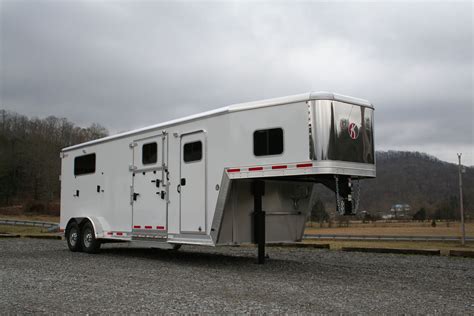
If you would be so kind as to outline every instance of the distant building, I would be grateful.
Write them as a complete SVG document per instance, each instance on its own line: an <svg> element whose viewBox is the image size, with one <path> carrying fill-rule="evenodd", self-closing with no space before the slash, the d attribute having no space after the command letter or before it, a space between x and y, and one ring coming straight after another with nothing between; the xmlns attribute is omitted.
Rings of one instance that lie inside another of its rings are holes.
<svg viewBox="0 0 474 316"><path fill-rule="evenodd" d="M391 207L390 212L388 215L391 217L389 218L396 218L394 219L401 218L411 218L411 208L409 204L396 204Z"/></svg>

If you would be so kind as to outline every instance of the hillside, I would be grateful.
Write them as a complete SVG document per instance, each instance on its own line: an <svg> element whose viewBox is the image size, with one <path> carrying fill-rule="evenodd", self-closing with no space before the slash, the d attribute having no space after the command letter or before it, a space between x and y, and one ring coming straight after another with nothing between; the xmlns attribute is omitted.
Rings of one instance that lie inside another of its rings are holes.
<svg viewBox="0 0 474 316"><path fill-rule="evenodd" d="M423 153L415 152L387 151L389 152L377 152L376 156L377 172L377 178L375 179L361 181L361 210L366 210L373 214L389 210L393 204L409 204L415 212L423 207L430 213L437 211L453 212L457 217L459 206L458 165L445 162ZM463 175L464 195L464 208L469 214L474 215L474 167L466 167L466 171ZM334 194L325 188L320 188L318 191L328 210L332 210L334 206Z"/></svg>

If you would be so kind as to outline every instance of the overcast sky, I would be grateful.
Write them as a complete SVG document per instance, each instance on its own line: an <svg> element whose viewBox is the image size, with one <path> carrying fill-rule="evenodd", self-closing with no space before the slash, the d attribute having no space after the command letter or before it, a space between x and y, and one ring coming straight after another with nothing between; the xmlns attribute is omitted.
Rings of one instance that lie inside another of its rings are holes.
<svg viewBox="0 0 474 316"><path fill-rule="evenodd" d="M474 165L473 44L473 2L335 2L219 2L99 1L28 1L0 0L0 98L0 107L30 116L44 117L50 115L65 117L82 126L97 122L115 133L235 103L313 91L331 91L368 99L376 105L376 150L394 149L423 151L448 161L456 161L456 152L462 152L465 164Z"/></svg>

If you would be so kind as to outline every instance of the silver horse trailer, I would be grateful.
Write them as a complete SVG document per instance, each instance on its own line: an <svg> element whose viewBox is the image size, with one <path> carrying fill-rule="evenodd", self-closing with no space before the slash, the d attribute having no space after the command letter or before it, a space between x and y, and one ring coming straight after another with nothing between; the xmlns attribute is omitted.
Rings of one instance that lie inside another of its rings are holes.
<svg viewBox="0 0 474 316"><path fill-rule="evenodd" d="M313 185L320 182L335 192L338 211L342 214L353 214L358 206L358 193L354 188L359 179L375 177L373 105L366 100L330 93L318 92L227 106L219 109L76 145L61 150L61 215L60 228L64 231L69 248L73 251L97 252L101 243L117 241L147 241L149 245L167 243L172 245L193 244L213 246L258 243L261 262L265 243L298 241L302 239L307 216L315 197Z"/></svg>

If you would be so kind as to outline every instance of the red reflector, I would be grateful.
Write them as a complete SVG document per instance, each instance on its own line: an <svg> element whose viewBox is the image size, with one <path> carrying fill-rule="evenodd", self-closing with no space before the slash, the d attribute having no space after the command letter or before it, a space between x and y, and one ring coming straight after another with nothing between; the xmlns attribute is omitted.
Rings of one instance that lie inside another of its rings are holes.
<svg viewBox="0 0 474 316"><path fill-rule="evenodd" d="M117 232L116 235L121 236L124 234L121 232Z"/></svg>
<svg viewBox="0 0 474 316"><path fill-rule="evenodd" d="M152 226L144 226L146 230L147 229L152 229Z"/></svg>
<svg viewBox="0 0 474 316"><path fill-rule="evenodd" d="M140 225L136 225L132 227L136 229L138 229L142 227Z"/></svg>
<svg viewBox="0 0 474 316"><path fill-rule="evenodd" d="M263 170L263 167L253 167L248 169L250 170L248 171L259 171Z"/></svg>
<svg viewBox="0 0 474 316"><path fill-rule="evenodd" d="M160 230L164 230L165 229L164 226L157 226L156 228Z"/></svg>
<svg viewBox="0 0 474 316"><path fill-rule="evenodd" d="M227 169L227 172L231 173L232 172L240 172L240 169L239 168L236 168L232 169Z"/></svg>
<svg viewBox="0 0 474 316"><path fill-rule="evenodd" d="M306 168L311 167L314 165L311 163L304 163L300 164L297 164L296 167L299 168Z"/></svg>
<svg viewBox="0 0 474 316"><path fill-rule="evenodd" d="M286 169L287 167L287 165L279 165L275 166L272 166L272 169Z"/></svg>
<svg viewBox="0 0 474 316"><path fill-rule="evenodd" d="M107 232L107 235L113 235L113 232Z"/></svg>

